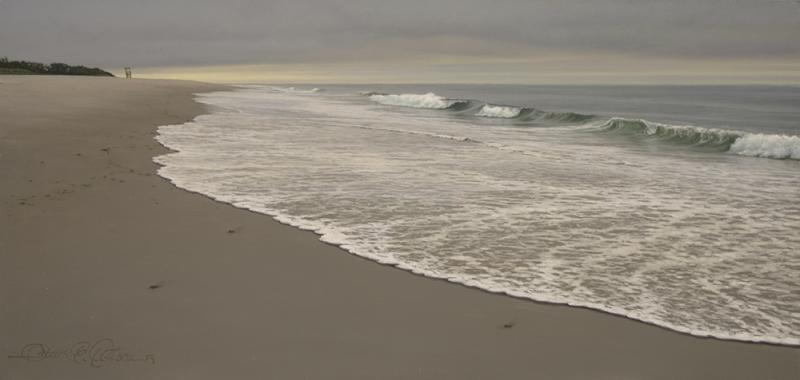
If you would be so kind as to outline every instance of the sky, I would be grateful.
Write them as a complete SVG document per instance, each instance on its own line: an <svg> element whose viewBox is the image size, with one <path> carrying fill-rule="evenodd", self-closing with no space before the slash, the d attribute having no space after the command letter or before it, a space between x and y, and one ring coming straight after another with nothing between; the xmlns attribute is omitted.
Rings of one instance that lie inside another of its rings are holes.
<svg viewBox="0 0 800 380"><path fill-rule="evenodd" d="M800 84L800 0L404 0L0 0L0 56L46 62L57 61L105 68L119 73L124 66L132 66L136 77L162 77L229 82L308 83L534 83L559 84L608 83L753 83Z"/></svg>

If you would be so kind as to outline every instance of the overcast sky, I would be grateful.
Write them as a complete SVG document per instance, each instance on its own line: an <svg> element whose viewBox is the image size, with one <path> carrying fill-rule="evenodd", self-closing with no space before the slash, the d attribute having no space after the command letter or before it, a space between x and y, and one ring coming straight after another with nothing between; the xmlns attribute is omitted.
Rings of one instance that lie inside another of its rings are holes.
<svg viewBox="0 0 800 380"><path fill-rule="evenodd" d="M800 67L800 3L793 0L493 0L263 0L0 0L0 56L48 62L57 61L116 69L127 65L152 75L220 75L223 79L260 77L302 81L445 81L505 82L574 81L577 77L597 82L637 77L645 81L669 80L670 76L691 80L699 78L735 81L798 82Z"/></svg>

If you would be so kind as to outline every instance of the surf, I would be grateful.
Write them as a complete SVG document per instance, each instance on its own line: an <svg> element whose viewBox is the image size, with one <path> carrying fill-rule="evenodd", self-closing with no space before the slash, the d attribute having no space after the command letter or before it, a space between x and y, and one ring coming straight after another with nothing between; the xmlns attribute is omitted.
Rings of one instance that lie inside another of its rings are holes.
<svg viewBox="0 0 800 380"><path fill-rule="evenodd" d="M800 344L796 318L797 308L798 245L797 165L777 165L769 160L706 160L702 150L679 156L624 147L628 138L690 146L697 144L749 154L789 155L795 139L707 128L653 123L636 119L595 119L587 123L544 122L547 127L515 126L514 120L576 117L565 113L548 113L527 107L512 119L476 117L486 103L475 101L463 111L445 108L416 112L394 112L356 95L309 94L255 88L201 95L199 101L215 106L214 113L185 124L160 127L158 140L173 151L156 159L160 174L178 186L233 205L269 215L282 222L318 232L321 239L363 257L423 275L524 298L596 309L695 335L783 344ZM614 138L624 144L607 144Z"/></svg>
<svg viewBox="0 0 800 380"><path fill-rule="evenodd" d="M435 109L447 109L457 105L466 103L469 101L450 99L431 93L422 94L373 94L369 95L370 99L376 102L384 105L408 107L412 108Z"/></svg>
<svg viewBox="0 0 800 380"><path fill-rule="evenodd" d="M616 117L604 119L597 115L585 114L573 112L548 112L532 107L494 104L478 100L452 99L431 92L422 94L390 94L374 92L363 92L362 95L377 103L384 105L445 111L487 119L507 120L518 126L572 125L580 127L588 126L589 130L614 135L636 136L667 143L710 149L742 156L760 158L800 160L800 136L749 133L740 131L689 125L668 124L639 119Z"/></svg>
<svg viewBox="0 0 800 380"><path fill-rule="evenodd" d="M509 105L499 105L471 99L453 99L438 95L432 92L421 94L406 93L402 94L389 94L369 91L359 93L375 102L383 105L436 110L444 110L458 113L460 115L470 115L490 119L508 119L520 123L555 123L566 124L571 123L580 124L593 120L597 116L570 112L546 112L535 108Z"/></svg>
<svg viewBox="0 0 800 380"><path fill-rule="evenodd" d="M743 156L763 158L800 160L800 137L784 135L747 133L741 131L686 125L675 125L653 122L641 119L612 118L604 123L593 127L593 130L606 133L636 136L691 146L717 148L722 151Z"/></svg>

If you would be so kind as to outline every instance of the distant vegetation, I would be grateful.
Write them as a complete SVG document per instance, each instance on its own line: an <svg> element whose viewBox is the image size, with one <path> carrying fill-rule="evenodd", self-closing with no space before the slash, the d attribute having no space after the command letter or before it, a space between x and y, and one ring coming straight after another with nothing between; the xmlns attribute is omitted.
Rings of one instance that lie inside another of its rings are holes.
<svg viewBox="0 0 800 380"><path fill-rule="evenodd" d="M72 75L95 76L109 76L113 77L114 75L98 68L90 68L83 66L73 66L62 63L57 63L45 64L36 62L20 61L11 61L4 57L0 59L0 74L37 75Z"/></svg>

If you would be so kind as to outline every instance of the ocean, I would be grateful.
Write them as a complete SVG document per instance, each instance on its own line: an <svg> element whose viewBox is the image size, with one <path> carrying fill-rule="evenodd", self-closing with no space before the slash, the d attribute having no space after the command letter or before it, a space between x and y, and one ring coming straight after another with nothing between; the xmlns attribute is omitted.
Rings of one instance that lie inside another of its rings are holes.
<svg viewBox="0 0 800 380"><path fill-rule="evenodd" d="M211 112L185 124L160 126L158 141L175 152L156 157L160 175L182 188L318 233L321 239L360 256L427 276L528 299L597 309L693 335L800 346L800 87L751 86L324 85L304 87L249 85L230 91L197 95L200 102L210 105Z"/></svg>

